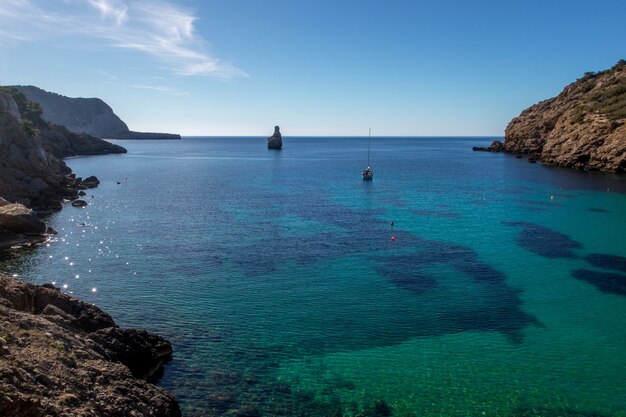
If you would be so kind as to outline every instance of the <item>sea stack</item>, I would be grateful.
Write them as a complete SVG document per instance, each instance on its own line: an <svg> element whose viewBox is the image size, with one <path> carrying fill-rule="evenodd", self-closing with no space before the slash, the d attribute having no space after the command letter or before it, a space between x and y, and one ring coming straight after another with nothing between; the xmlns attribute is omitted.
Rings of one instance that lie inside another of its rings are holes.
<svg viewBox="0 0 626 417"><path fill-rule="evenodd" d="M281 135L279 126L275 126L274 134L267 139L267 143L268 149L276 149L280 150L282 147L282 135Z"/></svg>

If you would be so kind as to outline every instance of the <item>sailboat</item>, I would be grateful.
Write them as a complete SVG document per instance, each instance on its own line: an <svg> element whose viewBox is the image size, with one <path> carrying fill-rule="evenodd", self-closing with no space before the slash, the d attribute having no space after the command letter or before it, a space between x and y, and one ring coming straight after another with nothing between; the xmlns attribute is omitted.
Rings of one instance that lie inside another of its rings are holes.
<svg viewBox="0 0 626 417"><path fill-rule="evenodd" d="M368 150L368 162L367 167L366 169L362 171L362 179L365 181L371 181L373 178L373 172L371 168L370 167L370 159L371 139L371 128L369 129Z"/></svg>

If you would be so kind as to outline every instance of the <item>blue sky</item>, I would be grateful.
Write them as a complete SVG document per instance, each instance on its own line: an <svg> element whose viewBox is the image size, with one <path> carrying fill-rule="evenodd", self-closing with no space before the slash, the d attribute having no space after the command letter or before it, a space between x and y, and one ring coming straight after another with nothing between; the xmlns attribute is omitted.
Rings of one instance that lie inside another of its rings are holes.
<svg viewBox="0 0 626 417"><path fill-rule="evenodd" d="M277 123L285 135L366 135L370 126L374 135L502 135L508 122L528 106L555 95L585 72L607 69L626 56L626 1L500 1L246 0L174 0L152 1L124 0L0 0L0 84L30 84L71 97L100 97L134 130L174 132L186 135L270 135Z"/></svg>

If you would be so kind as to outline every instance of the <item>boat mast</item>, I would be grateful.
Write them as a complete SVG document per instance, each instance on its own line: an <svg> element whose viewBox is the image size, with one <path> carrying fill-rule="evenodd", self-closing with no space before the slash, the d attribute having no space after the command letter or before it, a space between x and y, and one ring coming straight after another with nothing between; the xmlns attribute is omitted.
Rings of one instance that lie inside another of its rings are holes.
<svg viewBox="0 0 626 417"><path fill-rule="evenodd" d="M369 128L369 132L368 147L368 161L367 166L369 170L370 164L370 156L371 138L371 128Z"/></svg>

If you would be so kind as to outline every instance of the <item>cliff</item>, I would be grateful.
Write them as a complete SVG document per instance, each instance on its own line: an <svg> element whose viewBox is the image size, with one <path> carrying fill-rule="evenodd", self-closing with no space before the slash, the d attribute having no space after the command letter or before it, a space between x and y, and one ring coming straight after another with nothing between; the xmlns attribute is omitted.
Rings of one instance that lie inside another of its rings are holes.
<svg viewBox="0 0 626 417"><path fill-rule="evenodd" d="M534 105L522 112L519 117L512 120L506 128L504 147L506 152L521 154L529 154L539 159L544 164L592 171L621 172L626 171L626 61L621 60L611 69L597 73L587 73L581 78L569 85L557 96Z"/></svg>
<svg viewBox="0 0 626 417"><path fill-rule="evenodd" d="M96 186L98 182L97 178L78 179L60 158L72 155L117 152L127 152L124 148L90 136L72 134L62 127L45 122L40 116L41 109L35 104L29 101L17 90L0 86L0 251L16 245L40 242L45 239L47 228L38 220L35 212L46 213L61 209L63 199L73 200L77 198L79 190Z"/></svg>
<svg viewBox="0 0 626 417"><path fill-rule="evenodd" d="M98 308L62 293L52 285L38 286L0 275L0 376L0 415L14 417L131 416L179 417L181 413L177 402L170 394L147 381L161 369L164 361L171 356L172 350L169 342L160 337L141 330L120 329L110 316Z"/></svg>
<svg viewBox="0 0 626 417"><path fill-rule="evenodd" d="M140 132L130 131L128 127L113 111L110 106L100 99L96 98L72 98L46 91L34 86L13 86L18 90L22 92L28 99L39 104L43 110L42 117L52 123L63 126L73 133L84 133L101 138L116 139L181 139L179 134Z"/></svg>

